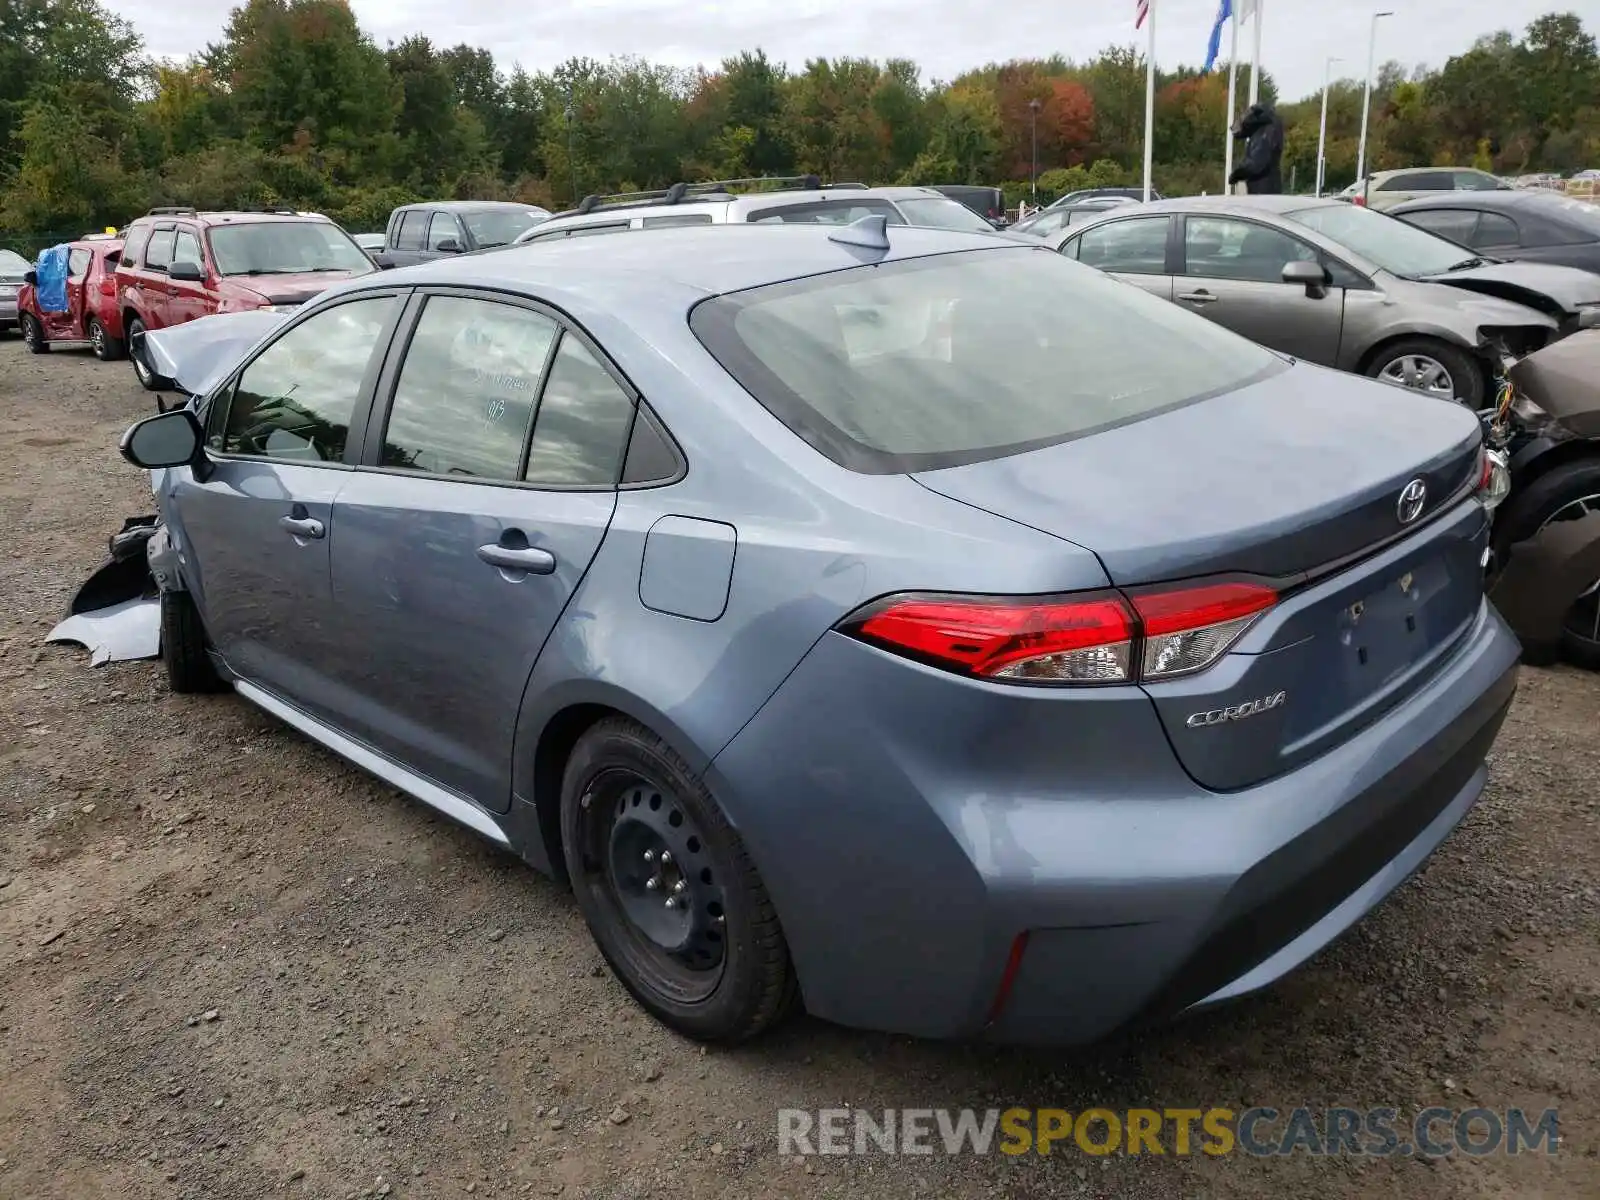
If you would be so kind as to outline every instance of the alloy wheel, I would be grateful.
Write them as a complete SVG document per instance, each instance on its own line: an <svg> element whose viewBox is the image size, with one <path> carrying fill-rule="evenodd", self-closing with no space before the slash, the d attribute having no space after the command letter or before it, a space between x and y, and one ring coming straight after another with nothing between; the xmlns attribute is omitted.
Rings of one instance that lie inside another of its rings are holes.
<svg viewBox="0 0 1600 1200"><path fill-rule="evenodd" d="M1377 378L1391 384L1425 392L1445 399L1454 400L1456 396L1454 382L1447 368L1438 360L1422 354L1407 354L1396 358L1387 363L1378 374Z"/></svg>
<svg viewBox="0 0 1600 1200"><path fill-rule="evenodd" d="M89 326L90 341L92 349L97 357L104 358L105 354L105 341L106 337L104 329L98 320L91 319Z"/></svg>
<svg viewBox="0 0 1600 1200"><path fill-rule="evenodd" d="M1579 596L1568 610L1563 620L1563 630L1571 638L1600 650L1600 579L1591 583ZM1536 534L1557 521L1579 519L1594 512L1600 512L1600 494L1591 494L1573 499L1551 514L1539 527Z"/></svg>

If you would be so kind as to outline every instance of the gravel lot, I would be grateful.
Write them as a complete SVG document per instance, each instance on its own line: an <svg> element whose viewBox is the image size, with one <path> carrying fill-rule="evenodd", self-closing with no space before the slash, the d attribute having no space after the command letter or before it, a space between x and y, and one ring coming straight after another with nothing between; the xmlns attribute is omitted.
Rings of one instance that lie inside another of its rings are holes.
<svg viewBox="0 0 1600 1200"><path fill-rule="evenodd" d="M0 1198L113 1197L729 1197L1403 1196L1431 1199L1600 1195L1600 680L1570 670L1526 671L1485 798L1425 870L1354 934L1268 994L1159 1032L1076 1055L1008 1052L855 1033L803 1018L751 1047L706 1053L643 1017L603 968L571 901L557 887L233 698L169 696L156 663L90 669L82 650L41 643L123 516L150 510L147 480L115 455L116 436L153 405L124 364L99 364L80 350L30 358L13 337L0 344L0 595L0 862ZM1560 1108L1563 1139L1555 1156L1419 1159L1088 1157L1064 1145L1050 1156L796 1159L777 1155L776 1110L841 1106L1226 1107L1320 1105Z"/></svg>

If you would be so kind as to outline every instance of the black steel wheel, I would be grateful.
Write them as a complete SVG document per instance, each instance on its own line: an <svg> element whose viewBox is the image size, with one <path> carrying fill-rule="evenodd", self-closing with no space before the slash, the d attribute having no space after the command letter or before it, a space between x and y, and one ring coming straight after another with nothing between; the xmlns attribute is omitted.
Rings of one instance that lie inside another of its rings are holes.
<svg viewBox="0 0 1600 1200"><path fill-rule="evenodd" d="M705 787L663 741L634 721L615 717L598 723L578 740L565 771L561 813L565 859L579 906L602 953L628 991L658 1018L687 1035L705 1041L739 1041L759 1033L787 1013L797 996L792 967L776 914L749 854Z"/></svg>

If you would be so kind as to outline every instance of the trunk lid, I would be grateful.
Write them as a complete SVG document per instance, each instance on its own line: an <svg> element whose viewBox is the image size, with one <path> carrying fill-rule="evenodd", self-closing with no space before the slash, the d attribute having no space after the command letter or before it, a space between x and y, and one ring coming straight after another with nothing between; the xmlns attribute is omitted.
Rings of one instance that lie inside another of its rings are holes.
<svg viewBox="0 0 1600 1200"><path fill-rule="evenodd" d="M1079 544L1098 554L1111 580L1120 587L1221 571L1290 577L1360 552L1401 532L1397 506L1401 489L1420 476L1427 487L1423 521L1467 482L1474 469L1482 432L1475 415L1456 404L1303 363L1245 388L1098 434L1017 455L914 475L935 492Z"/></svg>
<svg viewBox="0 0 1600 1200"><path fill-rule="evenodd" d="M1460 503L1476 476L1481 429L1473 414L1455 404L1302 364L1249 387L1093 436L1015 456L916 475L930 490L1063 538L1097 553L1113 583L1125 587L1242 572L1275 581L1282 597L1216 664L1191 676L1145 684L1179 759L1199 784L1219 791L1242 788L1282 773L1353 735L1423 684L1480 613L1488 519L1480 505ZM1421 512L1405 523L1399 517L1400 493L1419 478L1427 489Z"/></svg>

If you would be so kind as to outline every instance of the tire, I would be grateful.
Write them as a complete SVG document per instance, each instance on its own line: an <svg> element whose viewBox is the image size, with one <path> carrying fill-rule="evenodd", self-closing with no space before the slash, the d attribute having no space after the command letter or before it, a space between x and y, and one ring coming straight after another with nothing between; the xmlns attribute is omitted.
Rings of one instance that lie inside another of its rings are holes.
<svg viewBox="0 0 1600 1200"><path fill-rule="evenodd" d="M160 598L161 631L160 638L161 655L171 690L179 694L209 693L223 690L225 685L213 666L207 653L207 644L201 619L189 593L162 591Z"/></svg>
<svg viewBox="0 0 1600 1200"><path fill-rule="evenodd" d="M1424 360L1437 364L1448 375L1452 388L1448 397L1441 391L1423 388L1428 394L1455 399L1474 412L1483 406L1486 387L1484 368L1469 352L1442 340L1426 337L1401 339L1379 348L1367 365L1366 373L1369 377L1383 379L1386 373L1396 371L1400 362L1405 359ZM1398 382L1394 377L1385 382Z"/></svg>
<svg viewBox="0 0 1600 1200"><path fill-rule="evenodd" d="M617 716L597 723L577 741L565 770L561 798L563 853L578 905L603 956L629 993L659 1020L692 1039L730 1044L751 1038L781 1020L797 1003L798 989L787 946L775 910L751 856L705 786L671 748L643 725ZM683 945L669 952L661 943L682 933ZM648 855L676 845L676 860Z"/></svg>
<svg viewBox="0 0 1600 1200"><path fill-rule="evenodd" d="M147 390L154 391L159 390L156 384L156 376L144 360L143 349L134 350L136 335L145 331L145 325L137 316L126 322L127 341L130 348L128 355L136 376L142 386Z"/></svg>
<svg viewBox="0 0 1600 1200"><path fill-rule="evenodd" d="M122 341L111 336L97 318L89 317L86 328L93 351L100 361L114 361L122 357L124 350Z"/></svg>
<svg viewBox="0 0 1600 1200"><path fill-rule="evenodd" d="M23 339L29 351L34 354L44 354L49 352L50 345L38 320L30 313L22 313L20 320L20 326Z"/></svg>
<svg viewBox="0 0 1600 1200"><path fill-rule="evenodd" d="M1583 515L1579 503L1588 499L1587 511L1600 513L1600 500L1589 500L1600 495L1600 454L1559 465L1533 480L1524 490L1512 492L1496 516L1494 535L1497 553L1503 554L1518 542L1533 536L1558 515ZM1590 670L1600 670L1600 591L1593 591L1578 599L1565 619L1560 642L1562 656L1574 664Z"/></svg>

